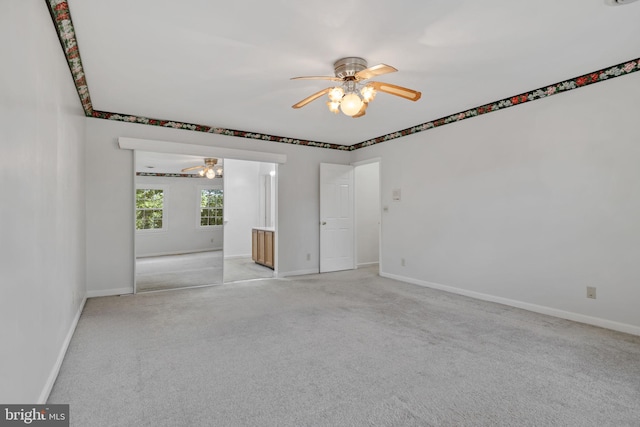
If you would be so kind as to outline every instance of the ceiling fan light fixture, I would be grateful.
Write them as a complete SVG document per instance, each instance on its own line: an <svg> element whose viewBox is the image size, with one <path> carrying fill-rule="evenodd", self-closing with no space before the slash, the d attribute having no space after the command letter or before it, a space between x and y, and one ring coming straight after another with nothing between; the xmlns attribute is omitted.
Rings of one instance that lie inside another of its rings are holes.
<svg viewBox="0 0 640 427"><path fill-rule="evenodd" d="M363 101L367 103L372 101L375 98L376 92L375 88L371 86L367 85L368 86L364 86L361 90L361 94L363 98Z"/></svg>
<svg viewBox="0 0 640 427"><path fill-rule="evenodd" d="M340 104L340 102L336 102L331 101L327 102L327 104L328 107L331 112L336 114L339 113L340 109L339 110Z"/></svg>
<svg viewBox="0 0 640 427"><path fill-rule="evenodd" d="M184 168L180 171L186 172L198 170L197 174L201 177L205 177L209 179L220 178L223 176L223 165L218 163L218 159L214 158L205 158L204 161L205 165L201 165Z"/></svg>
<svg viewBox="0 0 640 427"><path fill-rule="evenodd" d="M292 80L328 80L334 82L341 82L341 86L328 87L315 93L291 106L295 109L301 108L313 101L327 94L329 99L327 105L330 111L334 113L341 111L347 116L355 118L364 116L368 103L374 100L377 92L383 92L412 101L420 100L421 93L412 89L386 83L374 81L362 83L366 80L382 75L398 71L395 67L384 64L380 64L367 68L367 61L359 57L346 57L334 62L334 76L311 76L293 77ZM614 0L618 1L636 1L634 0Z"/></svg>
<svg viewBox="0 0 640 427"><path fill-rule="evenodd" d="M355 93L350 93L345 95L342 100L340 104L340 108L343 113L348 116L353 116L357 114L361 109L363 105L362 99Z"/></svg>
<svg viewBox="0 0 640 427"><path fill-rule="evenodd" d="M340 87L333 87L328 94L330 101L338 104L343 97L344 95L344 90Z"/></svg>

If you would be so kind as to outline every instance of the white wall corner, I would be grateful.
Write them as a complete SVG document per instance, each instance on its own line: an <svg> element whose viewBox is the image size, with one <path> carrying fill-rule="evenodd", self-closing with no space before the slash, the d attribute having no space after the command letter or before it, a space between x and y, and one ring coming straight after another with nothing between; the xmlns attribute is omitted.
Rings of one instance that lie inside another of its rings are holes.
<svg viewBox="0 0 640 427"><path fill-rule="evenodd" d="M69 345L77 326L80 317L83 311L87 298L86 296L82 301L72 322L62 345L55 363L52 369L40 395L37 402L39 404L46 404L47 401L58 375Z"/></svg>

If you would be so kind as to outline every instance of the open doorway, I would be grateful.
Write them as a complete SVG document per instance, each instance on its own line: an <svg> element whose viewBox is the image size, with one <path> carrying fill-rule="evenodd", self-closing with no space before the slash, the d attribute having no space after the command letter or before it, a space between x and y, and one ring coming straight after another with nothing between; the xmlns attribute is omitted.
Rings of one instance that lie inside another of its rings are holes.
<svg viewBox="0 0 640 427"><path fill-rule="evenodd" d="M224 283L251 280L272 278L276 269L275 248L276 208L276 194L277 190L276 179L276 164L272 163L226 159L224 188L226 197L225 205L224 262ZM258 252L263 255L258 258Z"/></svg>
<svg viewBox="0 0 640 427"><path fill-rule="evenodd" d="M227 282L270 278L274 277L275 261L276 187L276 163L226 159L216 159L215 166L220 173L208 178L198 173L203 170L197 167L213 160L199 156L136 151L135 193L136 197L135 266L136 292L142 292L215 285ZM252 231L271 232L271 263L265 263L253 258Z"/></svg>
<svg viewBox="0 0 640 427"><path fill-rule="evenodd" d="M379 260L381 236L380 164L380 159L372 159L348 165L321 163L320 168L320 273L360 268L370 268L379 273Z"/></svg>
<svg viewBox="0 0 640 427"><path fill-rule="evenodd" d="M194 156L136 151L135 200L135 292L142 292L221 284L223 280L224 218L224 160Z"/></svg>
<svg viewBox="0 0 640 427"><path fill-rule="evenodd" d="M381 229L380 167L380 163L377 159L355 163L355 208L356 264L357 268L372 268L379 272L380 241Z"/></svg>
<svg viewBox="0 0 640 427"><path fill-rule="evenodd" d="M145 176L137 172L145 172L150 176L159 176L173 173L180 175L184 173L183 169L193 166L193 159L206 163L206 158L214 158L222 160L238 159L255 162L271 162L272 173L277 174L277 165L286 163L286 155L282 154L217 147L194 144L177 143L165 141L119 137L117 142L121 150L134 150L134 177ZM210 237L209 243L217 244L222 241L222 247L209 246L205 251L209 252L218 250L222 261L222 268L214 268L220 273L215 282L207 279L207 285L223 283L224 257L224 213L226 209L224 205L227 196L224 192L224 179L219 178L223 185L220 191L224 196L222 209L223 217L218 219L223 224L213 223L220 233L219 238ZM270 275L277 275L278 262L276 257L278 245L277 232L277 185L273 184L273 214L274 230L270 240L272 244L271 259L273 269ZM174 170L162 170L151 164L146 163L145 154L156 156L161 164L165 159L173 164ZM138 267L135 256L133 262L134 266L133 291L137 292ZM169 228L173 222L172 217L167 218L160 216L160 220L155 222ZM191 162L176 166L175 162L176 158ZM136 206L136 199L135 179L132 184L133 190L134 206ZM134 237L134 254L141 255L137 250L137 241ZM190 179L181 176L163 176L167 178L179 178ZM194 215L194 224L198 224L199 217ZM132 229L133 235L137 235L135 225ZM198 213L200 216L202 206L198 206ZM209 208L221 208L215 205ZM133 218L137 219L136 211ZM201 176L199 179L206 181ZM151 169L145 166L153 166ZM161 257L165 254L157 254ZM273 183L277 182L274 178ZM199 178L191 178L195 180Z"/></svg>

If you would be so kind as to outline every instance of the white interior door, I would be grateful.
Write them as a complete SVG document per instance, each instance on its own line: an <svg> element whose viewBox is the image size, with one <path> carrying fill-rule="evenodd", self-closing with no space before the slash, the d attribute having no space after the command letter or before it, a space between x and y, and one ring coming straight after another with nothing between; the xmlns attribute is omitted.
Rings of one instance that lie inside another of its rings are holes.
<svg viewBox="0 0 640 427"><path fill-rule="evenodd" d="M320 273L351 269L355 268L354 249L354 170L353 166L321 163L320 168Z"/></svg>

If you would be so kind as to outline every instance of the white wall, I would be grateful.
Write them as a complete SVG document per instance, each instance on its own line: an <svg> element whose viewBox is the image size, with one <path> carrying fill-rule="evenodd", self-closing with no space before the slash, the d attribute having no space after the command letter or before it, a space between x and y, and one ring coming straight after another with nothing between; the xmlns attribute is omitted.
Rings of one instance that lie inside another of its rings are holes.
<svg viewBox="0 0 640 427"><path fill-rule="evenodd" d="M136 185L152 187L156 186L165 189L166 230L159 231L153 230L140 230L135 233L135 247L136 257L178 254L218 249L223 249L223 227L219 226L211 228L199 226L200 193L202 189L209 188L223 189L222 179L205 179L169 177L135 176ZM135 215L132 210L131 215Z"/></svg>
<svg viewBox="0 0 640 427"><path fill-rule="evenodd" d="M277 237L279 274L284 275L307 273L319 271L319 162L348 164L350 155L340 151L247 139L97 119L87 119L87 137L86 158L87 164L100 164L105 173L88 175L86 179L87 196L87 288L91 296L132 292L133 288L133 192L133 152L129 150L119 150L117 140L119 136L160 140L220 147L286 154L288 162L278 166L278 217L279 225ZM307 253L311 254L310 260L305 259Z"/></svg>
<svg viewBox="0 0 640 427"><path fill-rule="evenodd" d="M251 229L259 224L259 202L260 162L245 161L229 159L224 159L225 201L224 254L225 258L244 256L251 256Z"/></svg>
<svg viewBox="0 0 640 427"><path fill-rule="evenodd" d="M84 174L84 118L78 97L45 3L41 1L13 1L4 3L0 23L5 41L0 47L3 64L0 71L0 248L0 403L34 403L45 401L52 385L69 338L85 297L85 223L83 190Z"/></svg>
<svg viewBox="0 0 640 427"><path fill-rule="evenodd" d="M382 204L390 209L382 214L382 271L387 275L409 279L417 283L448 286L452 290L640 334L640 220L640 132L637 124L640 113L640 72L483 116L474 118L354 152L353 161L381 156ZM586 286L597 286L597 300L586 299ZM402 189L402 201L391 201L393 188ZM400 265L400 258L406 258L406 267Z"/></svg>
<svg viewBox="0 0 640 427"><path fill-rule="evenodd" d="M379 162L355 166L355 217L357 265L364 265L378 263L379 256L380 193L379 170Z"/></svg>
<svg viewBox="0 0 640 427"><path fill-rule="evenodd" d="M275 227L276 215L276 189L277 185L276 164L272 163L261 163L259 173L260 180L259 185L259 195L260 199L259 206L259 221L257 225L261 227Z"/></svg>

